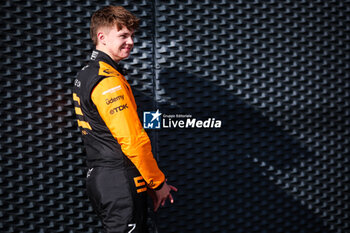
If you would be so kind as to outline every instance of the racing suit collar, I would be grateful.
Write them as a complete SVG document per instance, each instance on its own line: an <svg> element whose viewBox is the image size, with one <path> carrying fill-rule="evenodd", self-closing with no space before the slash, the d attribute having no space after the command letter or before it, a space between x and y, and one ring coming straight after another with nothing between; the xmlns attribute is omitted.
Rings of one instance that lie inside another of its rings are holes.
<svg viewBox="0 0 350 233"><path fill-rule="evenodd" d="M99 50L95 49L94 51L93 49L91 56L90 55L90 60L99 61L103 61L115 68L119 72L123 75L125 75L127 74L127 70L124 69L121 65L117 63L113 60L112 59L109 55Z"/></svg>

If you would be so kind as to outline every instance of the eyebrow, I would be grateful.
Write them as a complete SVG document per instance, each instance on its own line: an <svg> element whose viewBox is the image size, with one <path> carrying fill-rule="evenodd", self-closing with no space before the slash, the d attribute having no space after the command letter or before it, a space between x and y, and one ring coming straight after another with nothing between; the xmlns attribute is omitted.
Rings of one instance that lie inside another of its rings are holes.
<svg viewBox="0 0 350 233"><path fill-rule="evenodd" d="M134 33L132 33L124 32L125 33L121 33L120 36L130 36L128 35L133 36L136 34Z"/></svg>

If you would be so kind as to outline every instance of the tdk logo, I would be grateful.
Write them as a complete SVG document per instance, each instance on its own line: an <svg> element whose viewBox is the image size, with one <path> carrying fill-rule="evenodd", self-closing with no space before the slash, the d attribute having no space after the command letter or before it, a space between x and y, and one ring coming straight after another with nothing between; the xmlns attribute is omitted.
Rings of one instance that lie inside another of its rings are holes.
<svg viewBox="0 0 350 233"><path fill-rule="evenodd" d="M161 112L160 114L158 109L156 112L144 112L144 125L143 125L145 129L160 129L161 127Z"/></svg>

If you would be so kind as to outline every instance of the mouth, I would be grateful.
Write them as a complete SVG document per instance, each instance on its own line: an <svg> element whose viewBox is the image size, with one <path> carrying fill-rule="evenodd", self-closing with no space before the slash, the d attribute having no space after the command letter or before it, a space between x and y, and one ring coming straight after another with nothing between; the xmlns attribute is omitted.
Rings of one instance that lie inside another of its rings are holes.
<svg viewBox="0 0 350 233"><path fill-rule="evenodd" d="M128 52L130 52L132 49L132 47L125 47L121 49L124 50Z"/></svg>

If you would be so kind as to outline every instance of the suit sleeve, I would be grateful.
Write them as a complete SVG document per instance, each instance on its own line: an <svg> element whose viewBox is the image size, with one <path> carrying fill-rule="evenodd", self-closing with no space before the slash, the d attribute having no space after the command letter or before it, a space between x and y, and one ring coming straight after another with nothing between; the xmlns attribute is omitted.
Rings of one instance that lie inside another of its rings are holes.
<svg viewBox="0 0 350 233"><path fill-rule="evenodd" d="M119 78L113 77L108 77L99 82L93 90L91 94L91 99L98 109L99 113L114 137L121 146L123 152L132 162L136 167L150 188L155 189L161 186L165 180L165 176L158 167L157 163L152 154L151 143L149 138L142 126L137 113L136 104L132 93L129 86L124 81Z"/></svg>

